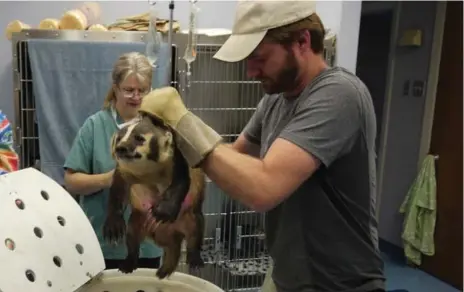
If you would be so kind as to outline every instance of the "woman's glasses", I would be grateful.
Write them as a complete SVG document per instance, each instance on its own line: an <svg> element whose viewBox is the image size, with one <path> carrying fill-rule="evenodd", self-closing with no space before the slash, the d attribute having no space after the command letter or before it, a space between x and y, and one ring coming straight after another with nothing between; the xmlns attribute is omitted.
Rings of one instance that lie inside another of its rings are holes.
<svg viewBox="0 0 464 292"><path fill-rule="evenodd" d="M126 98L131 98L136 96L137 95L140 97L142 97L148 94L149 90L142 90L134 88L121 88L120 90L122 95Z"/></svg>

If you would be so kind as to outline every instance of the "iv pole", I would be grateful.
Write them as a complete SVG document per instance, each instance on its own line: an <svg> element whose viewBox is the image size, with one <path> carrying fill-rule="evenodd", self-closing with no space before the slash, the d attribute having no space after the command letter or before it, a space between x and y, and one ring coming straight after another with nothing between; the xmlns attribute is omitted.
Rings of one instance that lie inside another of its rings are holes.
<svg viewBox="0 0 464 292"><path fill-rule="evenodd" d="M197 41L196 37L197 37L196 33L197 25L196 20L197 22L197 13L200 11L196 5L197 0L190 0L189 30L188 33L188 41L186 49L184 53L184 57L183 58L187 65L186 78L186 87L185 89L186 93L185 95L188 100L190 98L191 84L191 63L195 61L197 52L196 49Z"/></svg>
<svg viewBox="0 0 464 292"><path fill-rule="evenodd" d="M150 21L145 52L147 57L155 70L158 68L158 56L161 50L162 45L165 39L157 30L156 26L156 22L158 18L158 14L154 6L158 1L147 0L150 6L149 21ZM168 38L168 52L167 68L169 73L167 75L166 86L170 86L171 78L171 74L173 67L172 57L173 31L173 23L174 1L170 1L169 5L170 13L169 25Z"/></svg>
<svg viewBox="0 0 464 292"><path fill-rule="evenodd" d="M175 5L173 0L171 0L169 4L170 15L169 22L168 42L168 46L169 54L168 52L169 58L169 62L168 66L169 70L168 72L170 72L167 76L167 83L169 87L170 85L171 77L171 73L173 68L172 57L172 47L173 39L172 41L173 33L173 16Z"/></svg>

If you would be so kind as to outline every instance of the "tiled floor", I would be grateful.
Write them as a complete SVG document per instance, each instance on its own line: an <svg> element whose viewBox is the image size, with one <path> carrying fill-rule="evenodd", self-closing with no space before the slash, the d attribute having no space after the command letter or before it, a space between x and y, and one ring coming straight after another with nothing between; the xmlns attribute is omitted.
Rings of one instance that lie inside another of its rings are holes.
<svg viewBox="0 0 464 292"><path fill-rule="evenodd" d="M385 272L387 279L387 290L403 289L409 292L458 292L459 290L422 271L422 270L412 268L393 259L384 254L383 256L385 263Z"/></svg>

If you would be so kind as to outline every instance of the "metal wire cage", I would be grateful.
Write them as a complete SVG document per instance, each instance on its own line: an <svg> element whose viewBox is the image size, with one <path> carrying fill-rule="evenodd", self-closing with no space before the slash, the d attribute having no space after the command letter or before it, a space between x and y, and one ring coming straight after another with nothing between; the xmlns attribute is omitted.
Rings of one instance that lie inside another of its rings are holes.
<svg viewBox="0 0 464 292"><path fill-rule="evenodd" d="M198 36L197 57L191 68L190 94L186 97L186 65L182 58L187 42L187 36L182 34L173 34L171 85L177 88L184 98L187 107L223 136L225 142L234 142L250 118L263 94L259 82L246 79L245 62L231 63L224 63L211 58L226 40L226 36ZM189 271L183 258L177 270L190 273L210 281L227 291L253 291L260 287L270 263L264 244L264 215L255 212L232 200L210 180L207 184L207 192L204 208L206 226L203 255L206 265L199 271ZM35 102L27 43L27 39L40 38L50 38L62 40L114 41L123 42L143 41L146 33L142 32L53 31L35 30L28 30L13 35L12 43L15 116L14 120L15 146L20 158L20 168L33 167L40 169L39 140L37 120L35 116ZM329 65L335 65L335 35L326 38L324 55Z"/></svg>

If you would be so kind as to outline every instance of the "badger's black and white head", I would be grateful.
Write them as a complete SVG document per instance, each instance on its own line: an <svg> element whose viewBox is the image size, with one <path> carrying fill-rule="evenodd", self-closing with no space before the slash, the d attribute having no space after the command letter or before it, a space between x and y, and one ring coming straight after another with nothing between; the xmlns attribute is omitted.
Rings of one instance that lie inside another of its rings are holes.
<svg viewBox="0 0 464 292"><path fill-rule="evenodd" d="M169 128L161 123L147 116L143 116L140 120L121 129L116 132L112 139L111 148L113 157L119 165L133 173L142 175L146 172L151 172L157 168L165 167L172 162L174 154L174 142L173 135Z"/></svg>

